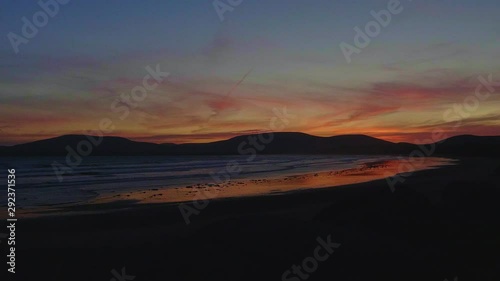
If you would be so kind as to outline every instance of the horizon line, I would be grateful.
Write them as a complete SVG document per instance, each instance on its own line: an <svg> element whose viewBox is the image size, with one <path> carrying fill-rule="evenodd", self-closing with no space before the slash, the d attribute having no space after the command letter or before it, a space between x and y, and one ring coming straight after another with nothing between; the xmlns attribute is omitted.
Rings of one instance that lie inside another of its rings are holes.
<svg viewBox="0 0 500 281"><path fill-rule="evenodd" d="M106 135L101 136L85 134L65 134L47 138L34 140L32 141L10 145L0 145L0 147L13 147L18 145L22 145L36 142L41 141L49 140L69 136L83 136L109 138L120 138L135 142L161 145L168 144L176 145L195 144L207 144L220 142L229 140L240 137L251 136L265 134L300 134L314 137L319 138L328 138L346 136L362 136L371 138L395 144L407 143L408 144L418 145L420 143L404 142L406 141L399 142L395 142L372 136L365 134L343 134L327 136L320 136L302 132L294 131L287 131L285 132L263 132L259 133L247 134L236 135L236 136L208 142L195 142L177 143L163 142L163 143L134 140L134 138L126 137L122 136ZM455 135L447 136L439 140L434 141L434 143L440 142L451 138L458 137L470 136L475 137L500 137L500 135L482 135L464 134Z"/></svg>

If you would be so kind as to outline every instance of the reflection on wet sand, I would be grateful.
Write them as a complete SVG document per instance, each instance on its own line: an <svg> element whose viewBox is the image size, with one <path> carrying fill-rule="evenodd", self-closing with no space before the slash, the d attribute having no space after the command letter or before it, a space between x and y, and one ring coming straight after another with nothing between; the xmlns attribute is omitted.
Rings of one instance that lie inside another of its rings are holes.
<svg viewBox="0 0 500 281"><path fill-rule="evenodd" d="M256 179L230 180L218 183L201 183L193 185L171 188L158 188L140 191L130 192L119 194L104 194L97 198L93 203L103 203L124 200L136 200L140 203L154 203L185 202L208 198L223 198L264 195L273 195L285 192L307 189L323 188L353 184L381 179L401 173L409 171L400 171L401 164L407 160L388 160L386 161L379 161L362 164L354 168L342 170L337 170L280 177ZM441 158L427 158L419 163L411 163L413 167L413 171L430 169L445 165L452 165L452 160Z"/></svg>

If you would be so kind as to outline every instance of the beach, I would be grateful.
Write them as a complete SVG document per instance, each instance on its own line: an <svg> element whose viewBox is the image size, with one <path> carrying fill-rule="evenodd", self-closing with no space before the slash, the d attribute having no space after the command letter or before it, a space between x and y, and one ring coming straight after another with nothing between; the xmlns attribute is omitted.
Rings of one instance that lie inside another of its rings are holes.
<svg viewBox="0 0 500 281"><path fill-rule="evenodd" d="M106 194L89 203L108 203L120 200L134 200L141 204L156 203L164 203L187 202L194 201L201 198L232 198L252 196L278 195L287 192L310 189L325 188L353 184L381 179L390 176L395 176L402 165L409 161L401 160L384 160L360 164L352 168L329 171L309 173L279 177L275 175L271 178L247 179L219 181L212 183L204 183L173 188L160 189L156 188L144 191L138 191L112 195ZM415 163L409 172L413 172L419 170L431 169L447 165L453 165L453 160L444 158L427 158L420 163Z"/></svg>
<svg viewBox="0 0 500 281"><path fill-rule="evenodd" d="M307 280L442 280L460 276L460 280L499 280L498 272L500 243L500 227L498 223L500 185L498 158L462 158L458 164L415 172L391 192L385 179L330 188L307 189L284 193L277 196L251 196L213 199L199 214L192 216L190 224L186 224L176 203L144 203L122 200L91 205L77 205L66 208L66 214L21 219L18 235L18 261L31 269L22 271L19 275L29 280L42 274L56 280L107 280L113 278L110 270L126 268L127 274L136 276L138 280L282 280L283 273L309 256L316 246L318 237L329 237L340 246Z"/></svg>
<svg viewBox="0 0 500 281"><path fill-rule="evenodd" d="M191 1L95 1L43 0L35 1L4 1L0 15L3 39L0 68L0 160L4 190L0 194L0 251L5 270L0 281L235 281L500 281L500 80L499 1L400 1L396 0L324 1L255 1L233 0Z"/></svg>
<svg viewBox="0 0 500 281"><path fill-rule="evenodd" d="M113 188L114 184L107 182L107 187L102 189L93 189L89 193L95 195L86 197L74 197L75 202L61 203L54 202L20 209L20 216L32 216L61 213L66 214L68 209L112 203L119 205L129 202L133 205L140 204L163 203L186 203L209 199L240 198L238 197L281 195L285 193L311 189L329 188L367 182L395 176L403 172L410 173L421 170L434 169L448 165L454 165L456 160L446 158L430 157L410 163L406 160L393 157L369 157L356 157L349 160L340 160L342 164L326 162L327 157L318 160L316 156L304 156L304 162L311 166L318 165L307 169L300 167L290 168L291 162L296 166L298 162L296 159L291 160L286 157L273 157L273 164L268 166L270 171L256 170L256 165L238 166L238 173L221 176L206 178L198 177L194 179L179 178L168 186L153 186L149 188L143 186L145 181L136 180L137 188ZM90 186L104 186L99 181L88 178L88 182L86 189L78 189L74 186L58 190L64 194L75 194L91 190ZM215 169L207 170L199 164L193 168L214 175ZM226 165L224 161L218 161L217 166L222 167ZM212 164L214 162L201 162L202 158L196 158L196 162ZM331 159L344 159L338 156L332 156ZM185 185L180 184L187 181L192 183ZM101 211L97 209L93 211L97 213ZM187 165L184 169L191 169ZM231 158L226 161L233 162ZM262 161L267 163L269 159ZM409 163L411 168L407 169Z"/></svg>

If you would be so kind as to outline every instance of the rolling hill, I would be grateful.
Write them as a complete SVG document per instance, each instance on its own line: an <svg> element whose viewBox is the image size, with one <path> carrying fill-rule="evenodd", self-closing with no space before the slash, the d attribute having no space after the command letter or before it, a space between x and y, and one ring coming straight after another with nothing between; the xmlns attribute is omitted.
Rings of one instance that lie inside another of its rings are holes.
<svg viewBox="0 0 500 281"><path fill-rule="evenodd" d="M93 156L103 155L129 156L136 155L209 155L268 154L359 154L373 155L377 154L400 155L408 154L415 150L420 150L418 145L406 143L394 143L363 135L344 135L328 137L319 137L301 133L283 132L283 133L244 135L221 141L206 143L176 144L159 144L133 141L125 138L117 137L97 137L82 135L68 135L12 146L0 147L0 156L60 156L67 155L69 151L77 151L82 155L87 155L89 150ZM492 137L484 137L465 135L450 138L439 143L425 145L437 147L433 155L480 156L500 156L500 136Z"/></svg>

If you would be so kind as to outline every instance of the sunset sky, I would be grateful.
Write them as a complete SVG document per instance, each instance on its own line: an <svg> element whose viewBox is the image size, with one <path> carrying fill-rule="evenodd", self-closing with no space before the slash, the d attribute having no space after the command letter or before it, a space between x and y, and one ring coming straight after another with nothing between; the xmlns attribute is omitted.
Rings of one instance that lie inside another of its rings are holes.
<svg viewBox="0 0 500 281"><path fill-rule="evenodd" d="M497 1L435 0L401 1L402 12L392 16L391 23L348 63L339 46L343 42L354 44L355 26L363 27L374 18L369 11L387 9L388 0L343 1L319 0L244 0L231 11L224 13L222 22L211 0L197 1L69 1L25 44L20 44L16 55L8 37L9 31L22 36L23 16L32 21L33 15L42 9L35 1L4 0L0 11L0 145L12 145L67 134L81 134L99 129L99 122L104 118L112 119L115 129L107 135L121 136L141 141L182 143L214 141L244 134L268 131L274 108L284 109L294 117L283 131L298 131L320 136L344 134L365 134L392 141L418 142L427 138L433 129L442 129L450 134L500 135L500 88L470 111L459 127L442 116L451 108L472 96L480 83L478 77L492 75L494 81L500 81L500 6ZM134 87L140 86L147 72L145 66L157 66L171 74L122 120L110 107L122 93L129 94Z"/></svg>

